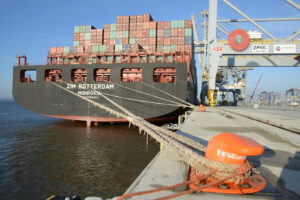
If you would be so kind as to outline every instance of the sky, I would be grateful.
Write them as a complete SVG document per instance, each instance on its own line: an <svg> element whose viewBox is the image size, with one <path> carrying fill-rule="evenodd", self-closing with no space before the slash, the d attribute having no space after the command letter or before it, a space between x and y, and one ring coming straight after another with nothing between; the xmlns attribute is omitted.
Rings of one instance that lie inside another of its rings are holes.
<svg viewBox="0 0 300 200"><path fill-rule="evenodd" d="M1 63L0 84L0 99L11 99L13 67L16 63L16 53L23 53L27 55L29 64L45 64L47 53L52 46L71 46L73 38L73 29L75 25L93 25L97 28L103 28L104 24L115 23L117 15L136 15L150 13L155 21L164 21L190 19L191 13L197 15L205 9L208 9L208 0L132 0L128 1L120 0L53 0L49 1L37 0L0 0L0 59ZM252 92L260 75L262 75L262 79L256 93L258 93L263 90L283 92L292 87L300 88L300 68L256 68L248 72L248 94ZM250 1L228 0L234 5L251 17L258 18L300 17L300 12L288 4L283 0L252 0ZM260 23L266 29L276 37L281 38L287 37L300 28L300 21L295 22L276 22ZM218 19L234 19L242 17L230 8L220 0L219 0L218 9ZM224 24L225 27L231 30L238 28L242 28L248 30L255 30L254 27L245 23L238 24ZM293 0L297 3L300 4L300 0ZM201 76L198 72L199 81ZM223 35L219 31L218 34Z"/></svg>

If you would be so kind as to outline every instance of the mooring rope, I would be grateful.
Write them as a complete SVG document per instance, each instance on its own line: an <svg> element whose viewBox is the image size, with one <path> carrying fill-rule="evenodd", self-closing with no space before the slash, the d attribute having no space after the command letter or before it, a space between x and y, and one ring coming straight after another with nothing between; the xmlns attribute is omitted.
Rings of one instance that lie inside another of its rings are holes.
<svg viewBox="0 0 300 200"><path fill-rule="evenodd" d="M179 98L164 91L151 85L144 82L141 83L146 84L144 85L148 86L161 92L173 98L178 100L179 101L180 101L185 104L189 105L191 108L195 108L196 106L186 101Z"/></svg>
<svg viewBox="0 0 300 200"><path fill-rule="evenodd" d="M192 106L186 104L188 102L185 102L185 104L180 103L176 102L172 100L157 96L146 92L141 92L143 91L133 89L125 86L123 86L114 82L110 82L113 84L125 89L131 90L138 93L153 97L159 99L173 103L175 105L181 106L184 107L191 107L192 109Z"/></svg>
<svg viewBox="0 0 300 200"><path fill-rule="evenodd" d="M95 106L100 108L116 116L117 117L121 117L127 120L134 125L140 128L140 131L143 131L148 134L162 144L168 149L172 152L179 156L179 158L186 162L192 166L196 169L205 173L209 172L213 169L217 169L218 173L214 174L218 177L224 177L231 173L235 173L238 167L237 165L225 164L217 162L207 159L202 155L198 152L197 152L187 144L182 141L175 140L176 136L172 131L173 137L167 135L165 131L157 131L161 129L153 128L153 125L141 118L134 115L129 111L116 103L101 93L101 92L97 91L99 95L127 114L125 114L117 111L102 104L96 102L92 100L78 94L56 83L52 82L53 84L62 89L88 102ZM200 152L204 149L200 145Z"/></svg>

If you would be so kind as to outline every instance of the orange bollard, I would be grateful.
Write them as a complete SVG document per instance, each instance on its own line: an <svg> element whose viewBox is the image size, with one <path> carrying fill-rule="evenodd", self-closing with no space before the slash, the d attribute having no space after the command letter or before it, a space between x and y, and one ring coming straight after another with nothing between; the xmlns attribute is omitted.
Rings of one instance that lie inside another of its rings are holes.
<svg viewBox="0 0 300 200"><path fill-rule="evenodd" d="M230 133L220 133L212 138L208 143L206 152L205 157L214 161L230 164L235 164L240 165L240 169L245 166L249 166L249 169L253 168L251 164L246 160L246 156L256 156L262 154L264 150L263 146L251 138ZM198 191L207 192L223 193L234 194L249 194L254 193L260 191L266 187L266 181L262 176L258 174L252 173L249 177L244 180L240 183L236 183L233 179L232 181L228 180L225 181L221 184L203 188ZM196 177L200 178L204 175L192 168L190 175L190 180L196 179ZM218 180L212 177L211 177L200 183L203 185L210 184ZM201 186L196 183L190 184L190 188L198 188Z"/></svg>

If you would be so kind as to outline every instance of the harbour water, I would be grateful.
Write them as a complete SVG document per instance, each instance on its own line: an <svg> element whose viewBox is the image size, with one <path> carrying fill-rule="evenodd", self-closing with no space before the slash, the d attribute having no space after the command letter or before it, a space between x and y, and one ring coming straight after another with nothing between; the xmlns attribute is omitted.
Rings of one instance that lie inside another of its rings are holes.
<svg viewBox="0 0 300 200"><path fill-rule="evenodd" d="M159 150L159 145L151 139L147 147L145 136L140 135L137 128L129 128L127 124L121 125L101 125L89 129L85 127L85 123L68 121L50 118L25 110L13 101L0 101L0 199L44 199L54 194L66 195L95 196L100 196L108 198L122 194L151 160Z"/></svg>

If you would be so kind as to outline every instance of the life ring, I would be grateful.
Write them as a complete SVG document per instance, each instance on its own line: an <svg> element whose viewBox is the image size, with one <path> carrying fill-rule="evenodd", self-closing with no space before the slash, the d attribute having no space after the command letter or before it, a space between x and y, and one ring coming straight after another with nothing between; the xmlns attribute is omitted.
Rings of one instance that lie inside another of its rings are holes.
<svg viewBox="0 0 300 200"><path fill-rule="evenodd" d="M250 42L249 36L247 32L241 29L236 29L229 34L228 38L228 42L231 48L237 51L241 51L247 48Z"/></svg>

